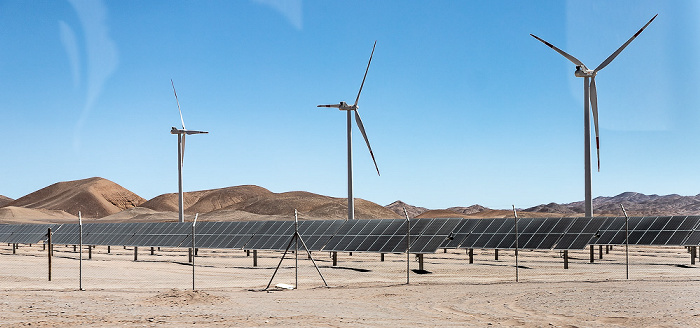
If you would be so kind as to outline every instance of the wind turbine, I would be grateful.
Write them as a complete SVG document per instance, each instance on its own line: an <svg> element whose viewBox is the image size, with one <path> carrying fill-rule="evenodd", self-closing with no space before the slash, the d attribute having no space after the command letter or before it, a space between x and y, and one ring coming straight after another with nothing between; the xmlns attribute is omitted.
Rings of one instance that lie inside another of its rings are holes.
<svg viewBox="0 0 700 328"><path fill-rule="evenodd" d="M625 43L593 70L588 69L581 61L558 48L546 41L532 34L529 34L554 50L576 65L575 77L584 77L584 140L585 174L585 217L592 217L592 203L590 153L590 128L589 101L593 112L596 140L596 146L598 165L598 171L600 171L599 142L598 112L597 103L597 93L595 79L597 73L609 64L658 16L658 14L653 17Z"/></svg>
<svg viewBox="0 0 700 328"><path fill-rule="evenodd" d="M353 220L354 218L353 178L352 153L352 130L351 117L353 112L358 127L363 136L368 148L378 174L380 175L377 164L368 139L361 119L358 110L358 103L360 96L372 58L374 50L376 46L376 41L375 41L368 63L362 82L355 101L353 105L349 105L345 102L341 101L339 104L323 105L319 105L316 107L321 107L338 108L339 110L347 112L347 143L348 165L348 220Z"/></svg>
<svg viewBox="0 0 700 328"><path fill-rule="evenodd" d="M181 119L182 129L177 129L176 127L172 127L170 133L178 135L178 186L179 190L178 195L179 222L184 222L184 205L183 194L182 171L183 161L185 146L185 139L186 135L197 134L205 134L209 133L205 131L187 130L185 127L184 121L178 99L172 79L171 80L171 85L172 85Z"/></svg>

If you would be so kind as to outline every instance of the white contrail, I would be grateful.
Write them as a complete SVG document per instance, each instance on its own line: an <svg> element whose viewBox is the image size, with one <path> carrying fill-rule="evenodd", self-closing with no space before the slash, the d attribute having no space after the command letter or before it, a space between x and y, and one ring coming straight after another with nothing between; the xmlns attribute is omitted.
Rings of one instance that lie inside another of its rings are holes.
<svg viewBox="0 0 700 328"><path fill-rule="evenodd" d="M85 46L87 61L86 98L82 112L76 124L74 132L74 140L73 145L76 152L80 150L80 132L101 92L105 82L116 69L118 65L118 51L115 43L109 36L109 30L107 22L107 9L103 1L75 0L68 0L76 11L84 32ZM70 56L71 50L67 48Z"/></svg>

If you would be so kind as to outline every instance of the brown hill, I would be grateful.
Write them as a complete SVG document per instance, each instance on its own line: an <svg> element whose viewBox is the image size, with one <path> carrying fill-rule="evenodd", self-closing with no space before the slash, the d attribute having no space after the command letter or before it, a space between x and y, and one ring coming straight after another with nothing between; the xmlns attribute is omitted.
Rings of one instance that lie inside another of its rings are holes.
<svg viewBox="0 0 700 328"><path fill-rule="evenodd" d="M2 207L8 204L13 201L14 201L14 199L1 195L0 196L0 207Z"/></svg>
<svg viewBox="0 0 700 328"><path fill-rule="evenodd" d="M441 210L428 210L417 216L414 218L463 218L467 216L464 214L445 209Z"/></svg>
<svg viewBox="0 0 700 328"><path fill-rule="evenodd" d="M42 209L35 209L10 206L7 206L0 208L0 224L35 224L58 223L78 223L78 218L63 211Z"/></svg>
<svg viewBox="0 0 700 328"><path fill-rule="evenodd" d="M100 223L110 223L133 222L178 222L178 214L175 212L171 212L167 211L161 212L142 207L134 207L111 215L96 219L91 222ZM192 221L187 215L184 220L188 221Z"/></svg>
<svg viewBox="0 0 700 328"><path fill-rule="evenodd" d="M617 216L623 216L622 212L619 204L623 204L629 215L634 216L663 215L700 215L700 195L692 196L682 196L675 194L661 196L657 195L646 195L641 193L631 192L625 192L612 197L597 197L592 200L593 212L595 216L602 216L606 215ZM563 214L567 216L577 216L584 212L584 205L582 201L565 204L550 203L550 204L536 206L525 210L531 212L543 212Z"/></svg>
<svg viewBox="0 0 700 328"><path fill-rule="evenodd" d="M343 219L347 217L347 200L343 198L336 198L300 191L274 193L262 187L247 185L217 189L189 192L184 193L184 199L185 213L191 215L199 213L204 220L250 220L247 218L264 219L277 219L292 218L294 214L294 208L298 210L300 219ZM362 199L355 199L355 216L359 219L382 218L395 218L400 217L387 208ZM147 208L157 211L177 212L177 194L173 193L158 196L142 204L141 207ZM246 217L246 213L252 214Z"/></svg>
<svg viewBox="0 0 700 328"><path fill-rule="evenodd" d="M514 216L512 210L500 210L488 209L470 214L459 213L453 210L445 209L447 210L429 210L415 218L513 218ZM547 217L561 217L565 215L558 213L527 212L524 211L518 210L518 218ZM580 214L575 214L573 215L566 215L569 216L580 216Z"/></svg>
<svg viewBox="0 0 700 328"><path fill-rule="evenodd" d="M403 218L405 215L403 209L405 208L409 218L414 218L429 210L427 208L414 206L408 204L400 200L398 200L386 206L385 207L391 210Z"/></svg>
<svg viewBox="0 0 700 328"><path fill-rule="evenodd" d="M56 183L18 199L5 206L11 206L38 209L60 210L75 215L80 211L84 217L98 218L119 212L126 209L135 207L145 202L143 198L113 182L99 177Z"/></svg>
<svg viewBox="0 0 700 328"><path fill-rule="evenodd" d="M246 200L253 198L273 194L268 190L261 187L250 185L237 186L210 190L187 192L183 193L185 214L206 213L236 205ZM165 211L178 212L178 197L177 193L168 193L156 197L140 205L142 207L148 208L157 211Z"/></svg>

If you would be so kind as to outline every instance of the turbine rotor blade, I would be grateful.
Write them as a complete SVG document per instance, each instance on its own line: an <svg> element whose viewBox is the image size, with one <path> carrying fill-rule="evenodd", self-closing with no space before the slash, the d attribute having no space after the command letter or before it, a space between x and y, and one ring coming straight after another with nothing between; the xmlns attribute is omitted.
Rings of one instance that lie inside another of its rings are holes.
<svg viewBox="0 0 700 328"><path fill-rule="evenodd" d="M317 107L334 108L340 108L340 104L333 104L329 105L318 105Z"/></svg>
<svg viewBox="0 0 700 328"><path fill-rule="evenodd" d="M591 107L593 115L595 132L596 140L596 147L597 157L598 171L600 171L600 158L599 135L598 116L597 97L597 93L595 81L595 76L591 77L590 90L590 99Z"/></svg>
<svg viewBox="0 0 700 328"><path fill-rule="evenodd" d="M359 114L357 110L356 109L354 110L355 114L355 119L359 129L363 136L366 143L371 156L378 174L379 175L380 175L376 161L367 136L362 122Z"/></svg>
<svg viewBox="0 0 700 328"><path fill-rule="evenodd" d="M554 50L578 66L583 66L581 67L586 68L586 66L579 60L573 56L567 53L548 42L538 37L533 34L529 34L533 37L540 41Z"/></svg>
<svg viewBox="0 0 700 328"><path fill-rule="evenodd" d="M171 78L171 85L172 85L176 100L179 112L181 118L182 128L185 129L186 129L185 126L184 121L179 103L178 97L175 89L173 80Z"/></svg>
<svg viewBox="0 0 700 328"><path fill-rule="evenodd" d="M356 107L359 101L360 95L361 94L368 70L370 66L373 55L376 45L376 39L373 46L373 47L368 63L365 74L364 74L360 89L359 88L358 94L355 101L354 106Z"/></svg>
<svg viewBox="0 0 700 328"><path fill-rule="evenodd" d="M621 53L621 51L625 48L651 23L658 15L658 14L651 18L637 33L636 33L626 42L611 55L594 70L594 72L597 72L601 70L605 67Z"/></svg>

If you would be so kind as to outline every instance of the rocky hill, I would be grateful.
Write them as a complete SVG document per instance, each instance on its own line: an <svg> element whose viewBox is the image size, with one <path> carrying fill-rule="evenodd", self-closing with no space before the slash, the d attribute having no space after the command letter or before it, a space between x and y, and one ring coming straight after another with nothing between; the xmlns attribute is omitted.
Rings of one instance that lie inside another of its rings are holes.
<svg viewBox="0 0 700 328"><path fill-rule="evenodd" d="M8 204L13 201L14 201L14 199L1 195L0 196L0 207L2 207Z"/></svg>
<svg viewBox="0 0 700 328"><path fill-rule="evenodd" d="M185 214L192 215L199 213L203 219L227 220L227 217L246 220L246 214L255 220L268 219L292 218L296 208L301 219L342 219L347 218L347 200L343 198L337 198L301 191L274 193L262 187L248 185L184 193ZM359 219L382 218L398 218L397 214L382 206L362 199L355 199L355 216ZM140 206L157 211L177 211L177 193L161 195L144 203Z"/></svg>
<svg viewBox="0 0 700 328"><path fill-rule="evenodd" d="M403 209L405 208L409 218L414 218L429 210L427 208L414 206L408 204L402 201L398 200L386 206L385 207L391 210L395 213L402 217L405 216Z"/></svg>
<svg viewBox="0 0 700 328"><path fill-rule="evenodd" d="M594 198L592 202L594 215L610 215L619 216L623 215L619 205L622 204L630 216L661 215L700 215L700 195L692 196L682 196L675 194L660 196L655 194L649 195L633 192L626 192L612 197L600 197ZM549 204L536 206L525 210L531 212L541 212L567 214L567 215L584 213L584 205L582 201L564 204L549 203Z"/></svg>
<svg viewBox="0 0 700 328"><path fill-rule="evenodd" d="M99 218L138 206L147 200L113 182L102 178L95 177L86 179L56 183L6 204L5 207L16 207L34 209L42 209L63 211L72 215L77 215L79 210L84 217Z"/></svg>

